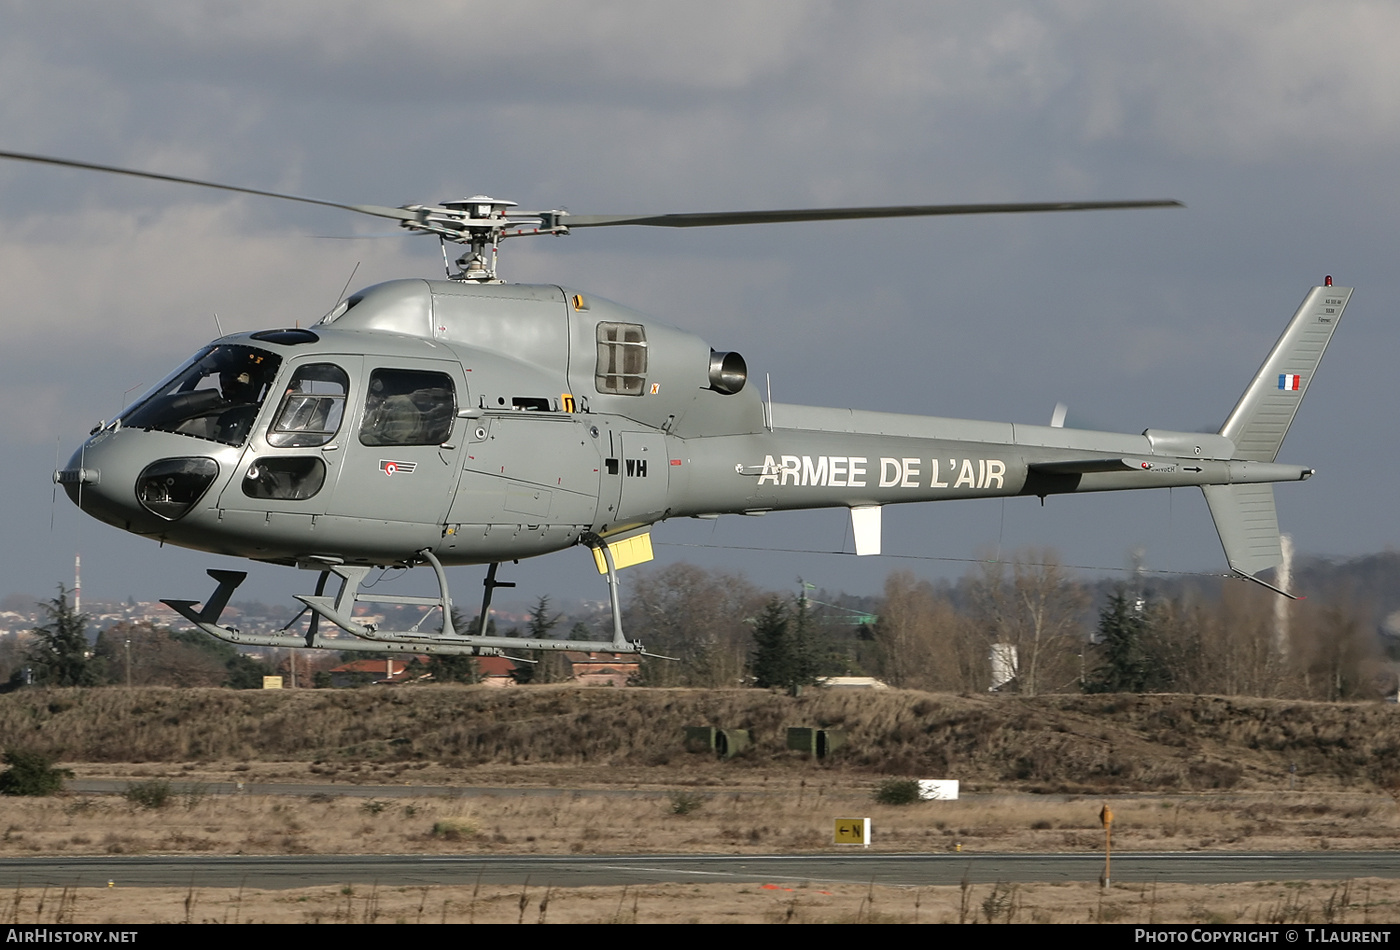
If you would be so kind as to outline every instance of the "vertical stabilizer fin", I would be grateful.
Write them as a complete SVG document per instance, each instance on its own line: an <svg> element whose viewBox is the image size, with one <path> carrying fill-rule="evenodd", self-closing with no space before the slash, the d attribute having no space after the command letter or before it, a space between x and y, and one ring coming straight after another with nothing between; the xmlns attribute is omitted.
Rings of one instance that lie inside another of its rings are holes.
<svg viewBox="0 0 1400 950"><path fill-rule="evenodd" d="M1253 581L1258 573L1281 564L1283 556L1272 485L1267 483L1256 484L1204 485L1202 489L1231 569Z"/></svg>
<svg viewBox="0 0 1400 950"><path fill-rule="evenodd" d="M1317 286L1309 293L1221 429L1220 433L1236 445L1235 459L1273 462L1352 293L1352 288Z"/></svg>

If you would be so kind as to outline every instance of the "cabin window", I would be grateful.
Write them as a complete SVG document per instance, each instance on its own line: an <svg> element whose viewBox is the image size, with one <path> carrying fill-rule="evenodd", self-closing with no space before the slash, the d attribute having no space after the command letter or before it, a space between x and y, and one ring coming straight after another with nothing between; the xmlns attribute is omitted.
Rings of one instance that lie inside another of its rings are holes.
<svg viewBox="0 0 1400 950"><path fill-rule="evenodd" d="M207 348L120 416L123 427L171 432L238 446L243 445L281 364L281 357L263 349L233 344L219 344Z"/></svg>
<svg viewBox="0 0 1400 950"><path fill-rule="evenodd" d="M325 445L336 435L343 418L349 383L347 373L337 365L328 363L315 363L298 366L288 386L267 437L268 444L275 447L309 447Z"/></svg>
<svg viewBox="0 0 1400 950"><path fill-rule="evenodd" d="M456 411L455 391L451 377L443 373L392 369L377 369L371 374L364 416L359 435L360 442L367 446L435 445L448 441Z"/></svg>
<svg viewBox="0 0 1400 950"><path fill-rule="evenodd" d="M597 392L641 396L644 390L647 370L647 346L644 327L640 325L602 322L597 325L597 366L595 380Z"/></svg>
<svg viewBox="0 0 1400 950"><path fill-rule="evenodd" d="M326 468L322 460L313 456L273 456L258 459L245 471L242 486L243 493L250 498L265 499L301 500L310 498L319 492L325 481Z"/></svg>

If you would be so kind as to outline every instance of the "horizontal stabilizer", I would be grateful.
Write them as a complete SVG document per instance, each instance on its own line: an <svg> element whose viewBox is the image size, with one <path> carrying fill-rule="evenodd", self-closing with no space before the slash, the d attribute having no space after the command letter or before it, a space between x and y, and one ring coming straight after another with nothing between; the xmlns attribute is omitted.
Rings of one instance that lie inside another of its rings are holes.
<svg viewBox="0 0 1400 950"><path fill-rule="evenodd" d="M1134 471L1159 471L1165 469L1175 469L1176 462L1154 462L1140 459L1120 458L1089 459L1043 462L1036 462L1028 465L1029 471L1050 475L1066 475L1111 472Z"/></svg>
<svg viewBox="0 0 1400 950"><path fill-rule="evenodd" d="M1282 550L1272 485L1267 483L1254 484L1206 485L1202 488L1230 567L1235 571L1252 579L1258 572L1275 567L1282 562Z"/></svg>

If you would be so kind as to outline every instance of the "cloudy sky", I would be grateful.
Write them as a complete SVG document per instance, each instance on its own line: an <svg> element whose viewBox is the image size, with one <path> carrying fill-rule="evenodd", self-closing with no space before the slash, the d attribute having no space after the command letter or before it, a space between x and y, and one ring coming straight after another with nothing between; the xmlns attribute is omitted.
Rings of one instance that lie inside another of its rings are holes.
<svg viewBox="0 0 1400 950"><path fill-rule="evenodd" d="M1279 460L1316 466L1312 482L1278 488L1279 518L1302 552L1348 558L1395 544L1397 513L1390 491L1400 454L1389 386L1396 356L1400 6L1387 2L779 2L267 2L0 0L0 147L346 201L392 205L481 193L588 214L865 204L1177 198L1187 209L669 231L614 229L505 245L507 279L564 283L638 307L745 355L752 371L771 374L774 400L1024 422L1047 422L1057 400L1069 403L1069 425L1117 430L1216 429L1305 292L1329 273L1357 293ZM204 597L204 568L235 564L123 535L52 499L51 471L90 429L216 334L225 331L312 321L331 306L356 265L355 284L441 272L438 247L329 210L52 168L0 166L0 440L7 462L0 470L1 592L45 593L71 578L73 552L82 550L87 597ZM909 557L870 559L751 549L849 550L844 514L825 512L667 524L655 533L660 559L742 569L770 587L804 580L857 593L874 592L895 566L933 577L961 576L975 557L1053 546L1070 565L1119 569L1136 548L1156 570L1221 571L1225 564L1198 490L917 506L887 514L885 550ZM568 551L516 567L521 595L605 596L585 554ZM258 568L243 595L277 601L311 580L288 569ZM476 570L454 571L462 601L477 596Z"/></svg>

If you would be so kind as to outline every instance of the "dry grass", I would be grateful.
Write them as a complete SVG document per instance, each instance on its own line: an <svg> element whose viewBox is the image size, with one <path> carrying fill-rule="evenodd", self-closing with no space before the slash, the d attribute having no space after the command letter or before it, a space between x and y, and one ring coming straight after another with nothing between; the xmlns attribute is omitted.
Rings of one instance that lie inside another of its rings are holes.
<svg viewBox="0 0 1400 950"><path fill-rule="evenodd" d="M947 886L920 888L792 882L761 884L684 884L556 889L544 886L315 887L277 891L207 888L143 888L136 901L128 888L18 889L0 903L0 922L8 924L275 923L1035 923L1092 922L1145 924L1200 923L1382 924L1400 922L1400 880L1366 879L1359 881L1214 885L1116 885L1106 893L1093 883Z"/></svg>
<svg viewBox="0 0 1400 950"><path fill-rule="evenodd" d="M1400 711L1395 706L1318 704L1189 696L1001 697L810 691L800 699L754 690L614 690L549 687L500 690L444 688L249 693L169 689L29 690L0 697L0 732L8 743L60 757L81 778L117 778L166 795L0 798L0 855L179 853L602 853L823 851L835 817L872 816L876 849L895 851L1095 851L1103 845L1097 815L1105 800L1114 807L1114 850L1394 849L1400 846ZM635 888L317 888L266 892L211 889L114 889L18 890L0 902L0 919L14 923L212 921L371 922L765 922L1400 922L1400 881L1351 883L1119 886L1104 894L1091 883L909 889L775 882L771 885L664 885ZM381 797L212 795L210 786L234 781L561 789L546 796ZM956 802L880 807L871 792L891 776L960 777L966 796ZM682 726L704 723L752 730L755 747L731 762L683 751ZM784 729L791 724L843 729L852 740L846 750L821 764L784 750ZM587 795L598 788L633 794Z"/></svg>
<svg viewBox="0 0 1400 950"><path fill-rule="evenodd" d="M494 795L475 797L183 796L176 790L167 806L155 810L116 796L0 800L0 855L55 854L233 853L264 854L341 853L524 854L717 852L732 853L815 852L830 849L835 818L871 816L876 850L903 852L1098 851L1104 843L1098 820L1101 798L980 795L956 801L890 807L873 803L870 785L833 780L724 791L603 795L564 792L554 795ZM1400 848L1400 811L1388 797L1362 793L1317 795L1247 794L1113 799L1115 850L1371 850ZM699 803L678 810L679 798Z"/></svg>
<svg viewBox="0 0 1400 950"><path fill-rule="evenodd" d="M812 767L783 746L786 726L813 725L844 730L851 739L822 769L884 776L959 777L966 787L1090 793L1278 788L1294 764L1305 789L1388 789L1400 785L1400 707L1381 704L1338 704L1176 695L1130 696L956 696L912 692L808 691L800 698L753 690L582 689L564 686L501 690L443 687L350 690L250 691L158 689L25 690L0 697L0 734L11 744L72 762L161 763L305 762L330 781L353 781L366 770L441 766L449 770L550 765L617 770L677 767L705 776L723 773L726 783L745 770ZM750 729L755 745L735 761L719 765L684 751L682 729L696 723Z"/></svg>

